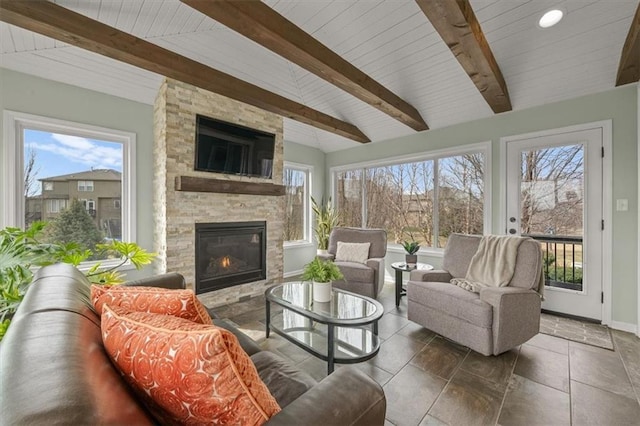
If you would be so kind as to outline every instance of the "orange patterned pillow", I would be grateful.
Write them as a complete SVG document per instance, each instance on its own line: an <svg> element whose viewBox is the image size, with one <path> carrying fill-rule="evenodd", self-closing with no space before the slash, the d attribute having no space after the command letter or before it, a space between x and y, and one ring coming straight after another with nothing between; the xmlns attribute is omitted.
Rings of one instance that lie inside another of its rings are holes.
<svg viewBox="0 0 640 426"><path fill-rule="evenodd" d="M278 404L258 375L257 370L232 333L216 326L199 324L172 316L141 312L129 312L119 307L112 308L106 304L101 321L102 335L105 349L126 380L145 400L153 414L164 424L209 424L260 425L281 410Z"/></svg>
<svg viewBox="0 0 640 426"><path fill-rule="evenodd" d="M208 314L206 309L191 290L156 288L158 287L128 286L111 286L91 285L91 300L98 314L102 316L103 305L107 304L112 307L119 306L131 311L144 312L171 315L202 324L212 324L211 318Z"/></svg>

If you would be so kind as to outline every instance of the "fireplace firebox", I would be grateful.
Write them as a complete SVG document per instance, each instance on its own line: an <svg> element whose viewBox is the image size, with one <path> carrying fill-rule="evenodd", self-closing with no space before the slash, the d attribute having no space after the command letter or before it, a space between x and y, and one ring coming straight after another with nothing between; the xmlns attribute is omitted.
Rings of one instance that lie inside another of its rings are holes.
<svg viewBox="0 0 640 426"><path fill-rule="evenodd" d="M240 284L266 279L266 221L261 221L247 222L195 223L195 231L196 295Z"/></svg>

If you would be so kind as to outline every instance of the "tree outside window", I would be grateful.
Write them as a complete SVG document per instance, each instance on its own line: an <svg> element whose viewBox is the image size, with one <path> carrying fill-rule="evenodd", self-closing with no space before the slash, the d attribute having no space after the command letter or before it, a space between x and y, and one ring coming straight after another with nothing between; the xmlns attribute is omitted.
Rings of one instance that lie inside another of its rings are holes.
<svg viewBox="0 0 640 426"><path fill-rule="evenodd" d="M450 233L482 234L484 225L484 153L470 153L374 167L369 167L337 171L334 175L336 197L343 222L349 226L362 226L386 229L389 243L399 243L404 240L415 240L425 247L443 247Z"/></svg>
<svg viewBox="0 0 640 426"><path fill-rule="evenodd" d="M339 172L334 175L334 179L336 194L336 202L340 210L340 221L345 226L358 227L362 227L362 210L363 212L362 198L363 170L359 169L355 170L348 170Z"/></svg>

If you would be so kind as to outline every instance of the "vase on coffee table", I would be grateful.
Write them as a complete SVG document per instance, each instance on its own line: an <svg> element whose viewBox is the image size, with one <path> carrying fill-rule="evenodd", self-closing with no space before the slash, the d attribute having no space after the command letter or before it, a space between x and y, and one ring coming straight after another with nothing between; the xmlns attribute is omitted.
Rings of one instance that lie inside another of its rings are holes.
<svg viewBox="0 0 640 426"><path fill-rule="evenodd" d="M313 281L313 299L314 301L323 303L331 301L332 283L331 281L327 282L321 282Z"/></svg>

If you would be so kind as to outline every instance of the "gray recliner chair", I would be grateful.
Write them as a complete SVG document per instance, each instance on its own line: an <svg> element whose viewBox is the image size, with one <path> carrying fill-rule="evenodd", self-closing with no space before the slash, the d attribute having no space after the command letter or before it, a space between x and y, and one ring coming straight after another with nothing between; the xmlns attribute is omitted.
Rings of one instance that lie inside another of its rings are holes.
<svg viewBox="0 0 640 426"><path fill-rule="evenodd" d="M344 280L333 281L333 286L342 289L373 298L377 297L384 284L384 260L387 248L387 235L384 229L370 229L347 227L335 227L330 234L327 255L319 255L320 258L333 260L344 276ZM368 259L364 263L346 262L336 258L337 246L338 242L353 243L370 243Z"/></svg>
<svg viewBox="0 0 640 426"><path fill-rule="evenodd" d="M484 355L497 355L527 341L539 332L541 297L537 291L542 270L542 255L539 243L533 240L526 240L521 243L518 249L514 274L508 286L481 288L479 295L450 283L451 278L464 278L468 268L480 242L481 236L454 234L449 237L445 250L441 270L424 271L420 270L412 271L407 285L408 319L421 325L443 336L468 347Z"/></svg>

